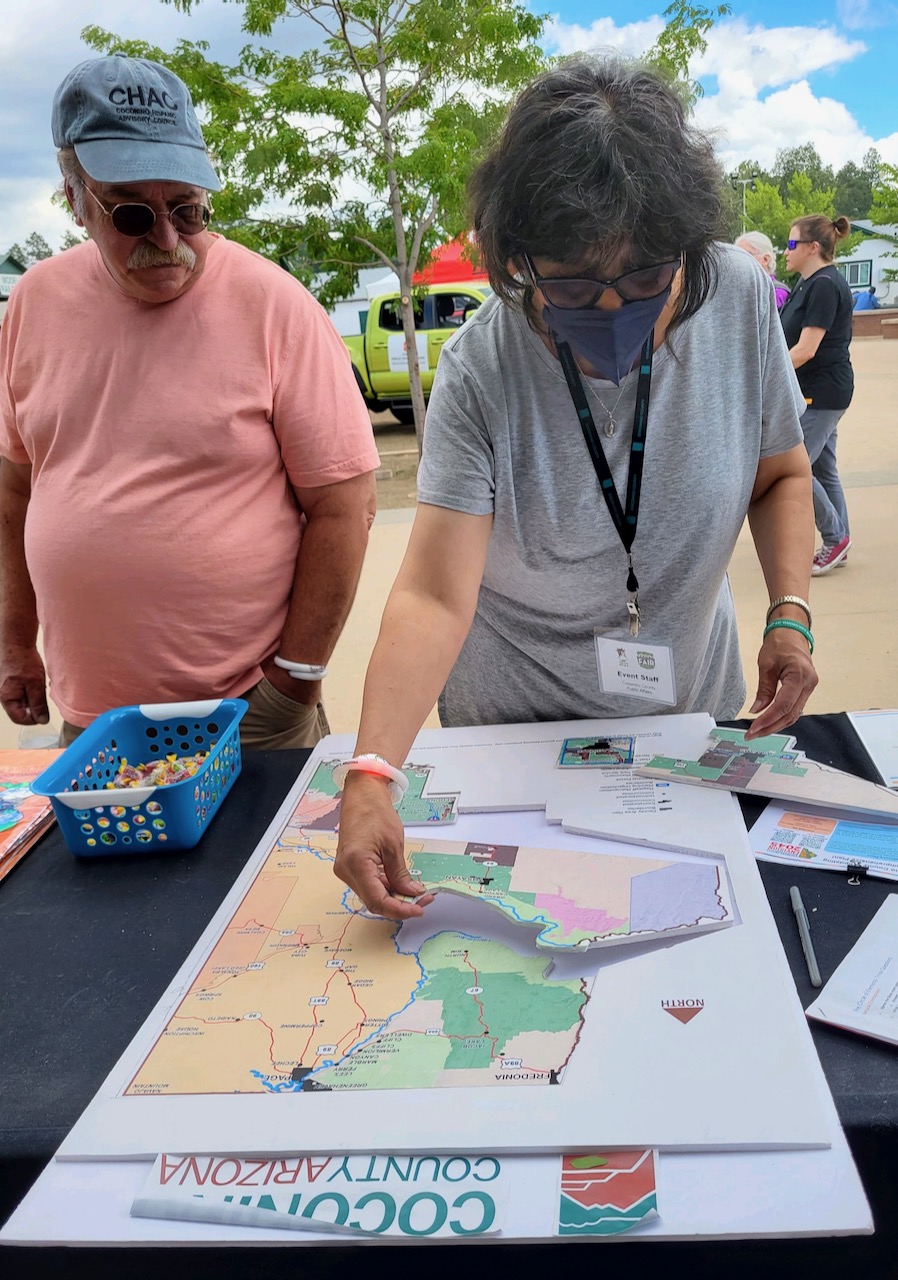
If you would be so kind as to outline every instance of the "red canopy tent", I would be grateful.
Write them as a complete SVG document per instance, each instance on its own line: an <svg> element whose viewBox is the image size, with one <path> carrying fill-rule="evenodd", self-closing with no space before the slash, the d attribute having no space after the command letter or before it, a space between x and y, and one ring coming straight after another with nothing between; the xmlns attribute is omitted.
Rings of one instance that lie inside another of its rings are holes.
<svg viewBox="0 0 898 1280"><path fill-rule="evenodd" d="M429 285L467 281L488 281L488 274L476 267L464 254L465 245L463 241L453 241L437 248L433 253L429 262L413 276L413 285Z"/></svg>

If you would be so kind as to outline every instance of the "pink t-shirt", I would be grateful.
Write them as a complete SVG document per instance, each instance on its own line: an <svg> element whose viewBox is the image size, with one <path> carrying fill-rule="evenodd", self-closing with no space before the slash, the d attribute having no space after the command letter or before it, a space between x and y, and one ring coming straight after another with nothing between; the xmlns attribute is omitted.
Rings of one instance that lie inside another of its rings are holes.
<svg viewBox="0 0 898 1280"><path fill-rule="evenodd" d="M347 349L319 304L287 273L238 244L215 236L203 275L189 291L171 302L153 305L135 300L113 282L93 242L70 249L31 268L13 293L0 334L0 455L32 466L32 492L25 527L26 557L35 592L53 698L68 721L81 726L112 705L239 695L260 679L260 663L276 650L291 595L302 520L292 487L317 487L365 473L379 465L370 420L354 381Z"/></svg>

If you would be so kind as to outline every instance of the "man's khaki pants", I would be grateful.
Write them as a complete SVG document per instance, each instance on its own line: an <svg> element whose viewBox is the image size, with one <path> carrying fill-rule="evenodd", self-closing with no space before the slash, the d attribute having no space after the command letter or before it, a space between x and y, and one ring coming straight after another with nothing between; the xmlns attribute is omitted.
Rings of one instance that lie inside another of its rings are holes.
<svg viewBox="0 0 898 1280"><path fill-rule="evenodd" d="M250 705L239 726L242 750L285 749L312 747L330 731L322 703L303 705L286 697L263 677L258 684L243 695ZM66 747L84 731L64 720L60 735L60 746Z"/></svg>

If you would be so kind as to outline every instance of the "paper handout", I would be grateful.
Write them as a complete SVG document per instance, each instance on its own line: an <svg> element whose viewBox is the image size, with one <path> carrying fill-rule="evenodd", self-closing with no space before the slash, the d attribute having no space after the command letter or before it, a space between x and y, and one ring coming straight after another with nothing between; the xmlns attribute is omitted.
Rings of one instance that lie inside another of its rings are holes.
<svg viewBox="0 0 898 1280"><path fill-rule="evenodd" d="M871 711L847 712L847 716L884 783L888 788L898 788L898 710L869 710Z"/></svg>
<svg viewBox="0 0 898 1280"><path fill-rule="evenodd" d="M755 856L762 860L847 873L857 872L878 878L898 880L898 826L872 820L862 821L857 814L834 810L823 812L807 806L795 805L788 808L771 802L752 827L749 836Z"/></svg>
<svg viewBox="0 0 898 1280"><path fill-rule="evenodd" d="M806 1012L808 1017L884 1041L898 1045L898 893L888 896L854 946Z"/></svg>

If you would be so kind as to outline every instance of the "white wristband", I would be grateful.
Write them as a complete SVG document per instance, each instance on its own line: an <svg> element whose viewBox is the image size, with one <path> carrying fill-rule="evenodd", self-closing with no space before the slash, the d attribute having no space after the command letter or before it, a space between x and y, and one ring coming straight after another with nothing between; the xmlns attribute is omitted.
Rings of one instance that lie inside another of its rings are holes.
<svg viewBox="0 0 898 1280"><path fill-rule="evenodd" d="M408 779L402 771L389 763L386 759L374 753L364 753L334 767L332 774L335 786L341 790L348 772L357 771L364 772L382 777L387 780L391 797L395 806L399 806L408 789Z"/></svg>
<svg viewBox="0 0 898 1280"><path fill-rule="evenodd" d="M297 663L282 658L278 655L274 655L274 664L289 672L294 679L313 681L322 680L327 674L327 665Z"/></svg>

